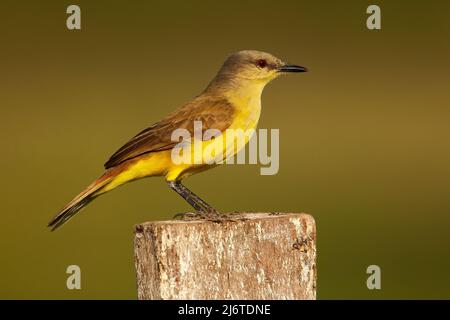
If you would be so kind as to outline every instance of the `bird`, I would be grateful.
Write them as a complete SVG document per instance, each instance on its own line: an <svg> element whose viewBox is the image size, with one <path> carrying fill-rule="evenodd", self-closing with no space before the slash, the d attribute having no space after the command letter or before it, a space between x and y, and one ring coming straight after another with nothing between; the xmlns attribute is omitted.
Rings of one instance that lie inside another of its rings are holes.
<svg viewBox="0 0 450 320"><path fill-rule="evenodd" d="M218 211L181 183L183 179L193 174L215 167L217 163L181 163L173 161L173 152L180 142L173 140L172 133L179 128L193 134L195 121L202 123L202 133L209 129L215 129L224 135L227 130L239 129L246 130L256 128L260 117L261 109L261 97L264 87L270 82L282 74L308 72L307 68L297 65L287 63L269 53L255 50L242 50L228 56L216 75L201 93L159 121L134 136L111 156L104 166L105 172L65 206L51 220L48 225L52 231L60 227L94 199L128 182L147 177L163 177L169 186L195 209L195 214L201 217L221 216ZM203 149L214 139L206 140L202 137L196 140L188 140L187 144L197 144ZM240 149L224 145L224 154L230 155L236 154ZM246 137L243 146L249 141Z"/></svg>

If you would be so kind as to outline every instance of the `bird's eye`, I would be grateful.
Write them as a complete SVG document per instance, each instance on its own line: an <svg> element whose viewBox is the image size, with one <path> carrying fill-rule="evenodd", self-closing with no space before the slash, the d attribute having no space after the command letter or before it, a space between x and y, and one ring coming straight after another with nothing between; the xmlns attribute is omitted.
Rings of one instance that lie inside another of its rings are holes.
<svg viewBox="0 0 450 320"><path fill-rule="evenodd" d="M257 59L256 65L261 68L265 68L267 65L267 61L264 59L259 59L258 61Z"/></svg>

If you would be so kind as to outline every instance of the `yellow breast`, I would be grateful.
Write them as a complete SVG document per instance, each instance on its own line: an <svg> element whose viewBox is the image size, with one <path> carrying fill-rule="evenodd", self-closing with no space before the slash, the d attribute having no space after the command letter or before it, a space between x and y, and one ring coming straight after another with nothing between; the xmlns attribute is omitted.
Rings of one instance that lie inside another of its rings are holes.
<svg viewBox="0 0 450 320"><path fill-rule="evenodd" d="M130 163L128 167L123 173L119 175L111 185L111 189L126 182L149 176L157 176L164 175L168 181L180 179L195 173L215 166L219 160L219 162L239 152L250 141L252 130L256 129L259 120L261 109L261 93L264 85L256 84L253 88L248 88L244 91L234 91L226 97L234 108L233 120L227 132L223 132L221 136L212 140L204 141L198 141L192 144L191 153L191 159L195 159L195 154L202 154L202 159L201 164L195 163L174 163L172 157L172 150L168 150L152 153L145 156L134 162ZM238 135L239 131L244 135Z"/></svg>
<svg viewBox="0 0 450 320"><path fill-rule="evenodd" d="M171 165L166 175L166 179L171 180L188 176L194 173L205 170L226 159L238 153L249 141L259 121L261 110L261 93L264 85L258 83L253 87L242 92L237 91L233 91L227 98L234 108L233 120L226 132L223 132L221 136L209 141L204 141L195 144L192 148L192 158L195 158L194 153L203 154L202 165L189 164L175 165Z"/></svg>

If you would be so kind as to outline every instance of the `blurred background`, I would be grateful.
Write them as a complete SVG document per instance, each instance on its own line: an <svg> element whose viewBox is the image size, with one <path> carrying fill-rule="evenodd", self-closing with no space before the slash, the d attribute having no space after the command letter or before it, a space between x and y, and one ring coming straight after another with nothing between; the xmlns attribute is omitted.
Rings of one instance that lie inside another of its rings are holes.
<svg viewBox="0 0 450 320"><path fill-rule="evenodd" d="M145 179L122 187L96 200L60 230L51 234L45 225L56 212L101 173L108 157L130 138L203 90L228 54L245 48L268 51L287 61L309 67L310 73L276 79L264 92L260 128L280 128L280 172L275 176L261 176L257 165L223 166L186 180L186 185L222 211L263 211L308 212L316 218L318 237L318 299L450 298L450 163L450 42L450 2L446 1L229 1L18 1L3 0L0 5L0 75L1 167L0 298L136 299L136 289L133 259L133 224L151 220L171 218L175 213L190 210L183 200L167 187L161 178ZM69 31L66 27L66 7L72 3L81 6L82 31ZM371 31L366 28L366 8L373 3L381 7L382 31ZM66 289L66 266L73 264L81 266L82 290ZM382 290L366 289L366 267L373 264L381 266Z"/></svg>

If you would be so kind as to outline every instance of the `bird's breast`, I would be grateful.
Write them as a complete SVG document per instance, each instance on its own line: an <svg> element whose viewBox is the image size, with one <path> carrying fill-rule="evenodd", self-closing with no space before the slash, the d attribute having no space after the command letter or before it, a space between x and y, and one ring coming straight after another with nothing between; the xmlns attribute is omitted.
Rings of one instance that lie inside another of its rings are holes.
<svg viewBox="0 0 450 320"><path fill-rule="evenodd" d="M257 126L260 117L261 107L260 95L254 94L246 97L236 96L227 99L234 108L233 119L231 124L221 135L215 139L192 144L191 146L189 159L195 159L197 153L201 156L201 164L191 164L173 165L167 170L166 179L172 180L186 177L194 173L204 170L224 161L228 158L232 157L245 147L251 138Z"/></svg>
<svg viewBox="0 0 450 320"><path fill-rule="evenodd" d="M232 105L233 105L235 110L234 115L234 120L228 129L239 129L244 130L255 129L258 123L260 117L261 107L261 102L259 97L252 97L244 99L240 99L237 101L231 101Z"/></svg>

